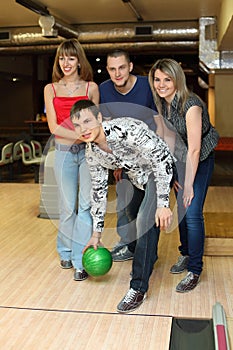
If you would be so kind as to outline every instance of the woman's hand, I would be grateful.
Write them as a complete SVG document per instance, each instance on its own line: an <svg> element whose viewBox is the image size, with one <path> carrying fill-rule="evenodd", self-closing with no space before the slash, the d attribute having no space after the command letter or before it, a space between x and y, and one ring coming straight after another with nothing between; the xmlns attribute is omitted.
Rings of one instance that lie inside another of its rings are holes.
<svg viewBox="0 0 233 350"><path fill-rule="evenodd" d="M189 207L191 204L192 200L194 197L194 195L193 186L186 186L185 184L184 188L183 197L183 204L185 208Z"/></svg>
<svg viewBox="0 0 233 350"><path fill-rule="evenodd" d="M171 208L160 207L162 208L157 208L155 215L155 221L157 228L159 225L162 230L166 230L171 224L172 220L172 213L170 209Z"/></svg>
<svg viewBox="0 0 233 350"><path fill-rule="evenodd" d="M90 239L87 244L84 248L82 252L83 253L91 246L93 246L96 251L98 247L99 246L103 246L103 243L101 241L101 233L99 232L94 231Z"/></svg>

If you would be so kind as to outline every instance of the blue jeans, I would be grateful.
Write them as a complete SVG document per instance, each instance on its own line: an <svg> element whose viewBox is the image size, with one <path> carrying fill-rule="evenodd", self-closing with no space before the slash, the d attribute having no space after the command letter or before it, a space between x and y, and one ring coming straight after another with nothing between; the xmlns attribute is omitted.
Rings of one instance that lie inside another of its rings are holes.
<svg viewBox="0 0 233 350"><path fill-rule="evenodd" d="M131 202L132 205L127 208L128 214L131 215L131 219L135 221L136 225L136 241L131 242L129 245L130 250L134 251L134 257L132 265L132 278L130 283L130 287L136 290L140 290L142 292L147 292L149 284L149 279L153 270L153 266L158 258L157 249L160 232L160 228L155 226L155 214L157 205L156 186L153 175L152 177L151 175L145 188L143 199L139 207L138 213L135 210L134 202Z"/></svg>
<svg viewBox="0 0 233 350"><path fill-rule="evenodd" d="M74 154L68 151L61 151L55 150L55 173L57 184L59 189L60 209L60 219L57 240L57 250L61 260L71 260L75 269L82 269L82 250L90 238L92 233L92 219L90 213L90 199L91 181L88 166L85 159L85 150L83 149Z"/></svg>
<svg viewBox="0 0 233 350"><path fill-rule="evenodd" d="M182 255L188 255L189 257L188 270L196 274L200 275L202 271L203 261L205 231L203 213L203 208L208 188L214 168L214 154L212 153L207 159L199 163L193 187L194 189L194 197L188 209L185 209L183 205L183 190L179 190L177 196L180 243L179 249ZM185 164L178 162L177 166L178 172L178 179L183 188L185 173Z"/></svg>
<svg viewBox="0 0 233 350"><path fill-rule="evenodd" d="M122 172L122 181L117 183L116 187L117 197L117 231L120 237L120 243L123 245L127 245L131 242L136 240L136 221L135 219L137 215L140 206L144 197L145 191L139 189L133 185L130 181L128 176L123 169Z"/></svg>

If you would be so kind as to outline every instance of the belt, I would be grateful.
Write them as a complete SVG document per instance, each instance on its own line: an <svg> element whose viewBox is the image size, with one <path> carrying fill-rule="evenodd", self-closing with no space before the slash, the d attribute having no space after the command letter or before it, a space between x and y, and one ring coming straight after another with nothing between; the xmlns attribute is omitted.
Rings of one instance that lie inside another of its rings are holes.
<svg viewBox="0 0 233 350"><path fill-rule="evenodd" d="M60 151L66 151L66 152L68 151L72 153L72 154L76 154L77 153L81 150L85 148L85 143L78 144L68 145L63 144L55 143L55 148Z"/></svg>

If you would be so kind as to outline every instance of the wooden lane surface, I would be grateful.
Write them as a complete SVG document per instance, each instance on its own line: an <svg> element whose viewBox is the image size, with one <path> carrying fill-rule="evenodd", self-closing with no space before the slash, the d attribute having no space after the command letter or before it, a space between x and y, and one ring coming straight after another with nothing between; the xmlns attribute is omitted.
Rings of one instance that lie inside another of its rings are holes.
<svg viewBox="0 0 233 350"><path fill-rule="evenodd" d="M107 275L97 279L91 278L82 282L73 282L73 270L61 270L56 252L56 222L37 218L40 192L38 184L0 184L1 204L0 218L1 222L1 238L0 253L2 265L0 272L1 287L0 292L0 313L1 317L0 344L4 344L7 338L6 346L0 349L72 349L77 340L81 341L80 349L91 349L94 343L98 344L97 349L114 349L113 345L122 342L122 349L135 349L137 343L139 349L168 349L172 316L185 317L212 318L212 305L217 301L222 304L228 318L233 318L233 276L232 272L233 258L205 256L201 282L193 292L185 294L175 293L175 286L185 274L173 275L169 273L170 266L177 260L178 233L176 229L170 233L162 233L159 245L159 258L151 278L148 298L139 309L130 315L120 315L116 313L116 306L129 287L129 274L131 270L131 261L113 264L111 271ZM117 239L115 231L115 215L108 212L105 232L103 240L107 247L111 247ZM210 200L211 207L216 211L220 209ZM233 192L228 189L224 196ZM87 337L89 346L85 347ZM134 346L129 345L130 338ZM49 329L47 336L44 329ZM28 347L19 346L24 343ZM43 344L42 348L37 344ZM62 346L67 343L67 347Z"/></svg>
<svg viewBox="0 0 233 350"><path fill-rule="evenodd" d="M0 331L1 349L21 349L26 350L53 349L86 350L92 349L103 350L134 349L153 349L164 350L169 348L169 344L171 323L171 318L163 317L156 317L110 314L86 314L54 311L48 312L37 310L10 310L0 310L0 317L5 326Z"/></svg>

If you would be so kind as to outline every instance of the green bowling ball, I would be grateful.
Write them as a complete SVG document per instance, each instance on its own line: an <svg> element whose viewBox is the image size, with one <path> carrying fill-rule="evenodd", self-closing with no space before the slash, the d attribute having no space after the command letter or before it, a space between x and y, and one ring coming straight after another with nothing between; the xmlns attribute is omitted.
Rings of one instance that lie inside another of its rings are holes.
<svg viewBox="0 0 233 350"><path fill-rule="evenodd" d="M104 275L111 269L112 263L112 257L110 252L107 248L100 246L99 246L96 251L91 245L84 253L82 259L83 266L86 272L91 276L95 277Z"/></svg>

